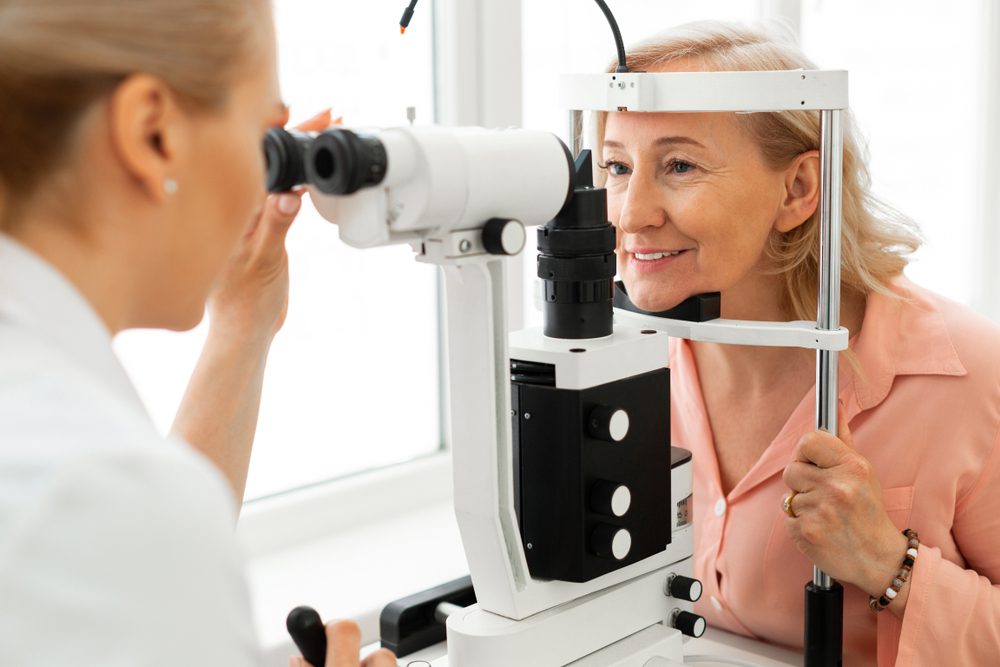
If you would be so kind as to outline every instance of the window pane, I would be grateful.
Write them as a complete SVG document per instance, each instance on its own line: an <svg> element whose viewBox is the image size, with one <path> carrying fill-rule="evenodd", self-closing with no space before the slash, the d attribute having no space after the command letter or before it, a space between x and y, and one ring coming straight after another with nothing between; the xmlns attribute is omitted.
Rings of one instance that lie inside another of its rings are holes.
<svg viewBox="0 0 1000 667"><path fill-rule="evenodd" d="M349 248L338 240L336 227L320 218L307 202L288 236L292 289L289 316L270 353L255 447L247 487L248 500L430 453L441 447L439 386L438 313L435 267L415 263L411 249L404 246L362 251ZM295 123L329 106L350 125L398 125L406 123L406 107L416 106L421 122L432 121L433 74L430 20L416 22L402 37L397 24L403 5L396 3L333 3L326 0L277 0L275 7L282 88ZM128 332L118 337L116 347L159 427L168 429L205 336L205 325L190 333Z"/></svg>
<svg viewBox="0 0 1000 667"><path fill-rule="evenodd" d="M956 300L970 304L974 294L977 250L976 227L983 197L979 180L981 136L984 125L982 8L981 2L947 3L925 0L902 3L886 0L810 0L803 4L803 45L806 52L820 67L849 69L851 105L864 135L869 138L875 194L918 222L928 242L906 273L919 283Z"/></svg>
<svg viewBox="0 0 1000 667"><path fill-rule="evenodd" d="M523 2L524 126L536 129L547 129L566 137L567 113L558 103L558 75L565 73L603 72L616 58L615 45L608 22L596 4L587 0L547 0L543 2ZM662 0L626 0L608 3L619 25L626 47L679 24L700 20L756 21L758 17L758 3L745 0L701 0L695 3L666 2Z"/></svg>

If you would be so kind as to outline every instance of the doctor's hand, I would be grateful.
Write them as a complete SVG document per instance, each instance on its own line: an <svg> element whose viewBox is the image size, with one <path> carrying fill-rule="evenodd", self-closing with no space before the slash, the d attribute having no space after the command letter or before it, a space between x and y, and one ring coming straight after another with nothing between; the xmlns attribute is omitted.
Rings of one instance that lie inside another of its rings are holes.
<svg viewBox="0 0 1000 667"><path fill-rule="evenodd" d="M361 633L358 625L350 621L338 621L329 623L325 627L327 642L327 651L325 665L312 665L312 667L397 667L396 657L389 651L385 649L380 649L369 655L362 661L359 656L361 645ZM290 667L310 667L310 664L303 657L292 657L289 662Z"/></svg>
<svg viewBox="0 0 1000 667"><path fill-rule="evenodd" d="M786 516L785 523L790 537L800 551L825 572L839 581L853 584L870 595L879 596L895 577L908 541L891 521L884 507L882 489L870 462L855 450L851 434L841 412L839 438L820 430L803 435L795 451L795 460L785 468L783 480L793 493L789 511L796 516ZM905 609L905 600L900 600L896 607Z"/></svg>
<svg viewBox="0 0 1000 667"><path fill-rule="evenodd" d="M230 341L258 342L267 345L283 324L287 313L289 281L285 240L290 227L301 207L302 191L268 195L259 213L246 232L215 287L208 304L212 332L220 334ZM323 131L331 125L331 112L327 110L300 124L296 129L307 131Z"/></svg>

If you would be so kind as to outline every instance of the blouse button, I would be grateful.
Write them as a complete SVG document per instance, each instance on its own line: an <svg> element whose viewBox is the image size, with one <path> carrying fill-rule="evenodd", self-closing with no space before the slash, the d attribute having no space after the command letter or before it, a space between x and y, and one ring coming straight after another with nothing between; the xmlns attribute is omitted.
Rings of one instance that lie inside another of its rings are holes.
<svg viewBox="0 0 1000 667"><path fill-rule="evenodd" d="M724 498L719 498L716 503L714 508L714 512L717 517L722 517L726 510L726 503Z"/></svg>

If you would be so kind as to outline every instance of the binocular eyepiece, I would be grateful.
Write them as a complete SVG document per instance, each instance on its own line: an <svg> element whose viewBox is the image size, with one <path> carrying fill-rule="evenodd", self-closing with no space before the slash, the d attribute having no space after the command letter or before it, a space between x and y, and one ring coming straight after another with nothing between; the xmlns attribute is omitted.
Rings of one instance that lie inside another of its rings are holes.
<svg viewBox="0 0 1000 667"><path fill-rule="evenodd" d="M321 133L290 131L273 127L266 134L264 145L267 190L272 193L288 191L295 187L308 184L328 195L349 195L362 188L375 186L382 182L388 169L388 160L385 146L377 137L358 133L342 128L329 129Z"/></svg>

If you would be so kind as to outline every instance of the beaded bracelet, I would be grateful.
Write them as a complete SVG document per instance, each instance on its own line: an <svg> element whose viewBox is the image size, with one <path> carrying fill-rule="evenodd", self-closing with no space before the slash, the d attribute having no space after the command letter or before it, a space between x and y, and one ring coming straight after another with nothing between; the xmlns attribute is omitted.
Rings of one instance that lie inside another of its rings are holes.
<svg viewBox="0 0 1000 667"><path fill-rule="evenodd" d="M907 528L902 534L908 539L907 548L901 566L888 589L878 598L870 596L869 604L872 612L880 612L888 607L908 580L917 556L920 543L916 531Z"/></svg>

